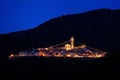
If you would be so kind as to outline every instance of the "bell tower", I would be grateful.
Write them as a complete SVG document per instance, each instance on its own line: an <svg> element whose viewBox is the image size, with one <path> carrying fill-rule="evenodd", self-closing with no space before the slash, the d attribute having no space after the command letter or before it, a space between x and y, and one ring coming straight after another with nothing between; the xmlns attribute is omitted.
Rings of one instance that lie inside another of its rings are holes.
<svg viewBox="0 0 120 80"><path fill-rule="evenodd" d="M74 49L74 37L71 37L70 41L71 43L71 49Z"/></svg>

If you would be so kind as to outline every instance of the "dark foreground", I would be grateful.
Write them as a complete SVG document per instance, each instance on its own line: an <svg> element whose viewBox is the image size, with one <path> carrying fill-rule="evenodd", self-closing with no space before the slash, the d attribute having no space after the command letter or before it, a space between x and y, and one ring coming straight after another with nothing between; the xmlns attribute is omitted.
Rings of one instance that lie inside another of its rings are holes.
<svg viewBox="0 0 120 80"><path fill-rule="evenodd" d="M54 80L52 79L56 80L60 79L61 80L70 80L68 79L77 80L106 80L110 79L114 80L118 78L119 78L120 67L118 63L120 61L110 59L110 58L92 59L79 59L61 58L41 58L31 57L29 58L25 57L27 58L22 58L14 60L9 60L1 63L0 68L0 72L1 76L0 78L3 80L7 79L7 78L11 80L13 79L18 80L16 79L30 80L28 79L37 80Z"/></svg>

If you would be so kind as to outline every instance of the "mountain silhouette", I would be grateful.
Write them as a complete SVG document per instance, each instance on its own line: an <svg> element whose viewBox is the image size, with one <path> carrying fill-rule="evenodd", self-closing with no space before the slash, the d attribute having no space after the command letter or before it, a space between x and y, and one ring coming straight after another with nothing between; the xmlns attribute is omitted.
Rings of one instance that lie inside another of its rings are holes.
<svg viewBox="0 0 120 80"><path fill-rule="evenodd" d="M15 52L17 53L18 52L22 50L27 50L33 48L43 47L47 47L53 45L61 43L67 40L72 36L80 42L89 46L111 53L110 55L115 56L113 55L118 55L118 54L120 51L119 47L120 45L119 43L120 39L119 40L120 34L119 36L120 32L120 10L102 9L96 9L98 10L94 10L82 13L75 14L65 15L55 18L51 19L40 25L32 29L27 30L23 31L14 32L7 34L0 35L0 50L2 58L9 55L10 53Z"/></svg>

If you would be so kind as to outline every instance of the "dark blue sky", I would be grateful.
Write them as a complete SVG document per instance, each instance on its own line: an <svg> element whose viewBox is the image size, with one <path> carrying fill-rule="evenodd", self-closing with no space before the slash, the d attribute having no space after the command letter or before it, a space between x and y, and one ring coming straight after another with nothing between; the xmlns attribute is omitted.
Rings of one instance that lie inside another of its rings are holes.
<svg viewBox="0 0 120 80"><path fill-rule="evenodd" d="M41 24L46 21L52 18L57 17L63 15L70 14L79 13L91 10L103 8L120 9L120 0L0 0L0 34L2 34L16 31L29 29L32 28L36 27L37 25Z"/></svg>

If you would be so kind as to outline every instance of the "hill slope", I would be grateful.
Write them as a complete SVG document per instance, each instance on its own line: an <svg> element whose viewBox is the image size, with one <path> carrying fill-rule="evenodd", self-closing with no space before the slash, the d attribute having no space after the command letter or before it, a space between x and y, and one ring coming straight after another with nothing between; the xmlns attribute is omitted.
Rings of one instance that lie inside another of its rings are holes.
<svg viewBox="0 0 120 80"><path fill-rule="evenodd" d="M118 34L120 34L119 29L120 31L119 25L120 27L120 10L101 9L97 9L99 10L95 10L79 14L74 14L63 16L56 18L50 20L46 22L41 25L37 26L36 28L24 31L15 32L3 35L0 35L0 51L2 56L8 55L11 52L16 52L20 50L30 49L33 47L45 47L63 42L67 40L72 36L74 36L79 42L87 44L89 46L113 53L115 54L119 52L119 44L120 38L119 40L120 35Z"/></svg>

